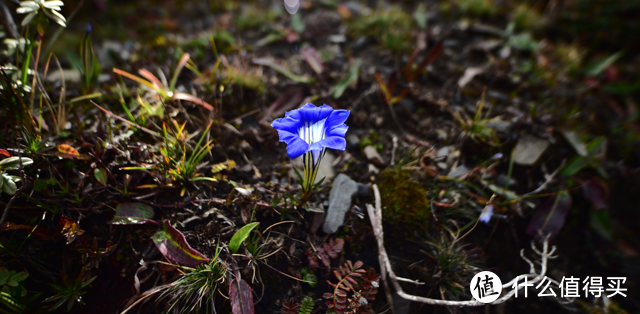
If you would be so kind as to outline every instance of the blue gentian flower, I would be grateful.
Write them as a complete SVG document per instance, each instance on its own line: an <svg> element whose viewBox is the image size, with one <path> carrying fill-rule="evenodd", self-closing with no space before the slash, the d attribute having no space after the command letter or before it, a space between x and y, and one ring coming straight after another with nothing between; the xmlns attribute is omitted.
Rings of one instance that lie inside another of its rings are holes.
<svg viewBox="0 0 640 314"><path fill-rule="evenodd" d="M350 113L348 110L336 110L326 105L319 107L312 104L306 104L302 108L286 112L284 118L277 119L273 121L272 125L278 132L280 142L285 142L287 145L287 153L292 160L303 155L304 173L304 178L303 189L308 190L315 180L317 173L319 163L327 148L344 151L346 148L346 142L345 137L348 127L344 123L347 119Z"/></svg>
<svg viewBox="0 0 640 314"><path fill-rule="evenodd" d="M484 208L481 214L479 220L485 223L489 223L490 220L493 215L493 211L494 207L493 205L489 205Z"/></svg>

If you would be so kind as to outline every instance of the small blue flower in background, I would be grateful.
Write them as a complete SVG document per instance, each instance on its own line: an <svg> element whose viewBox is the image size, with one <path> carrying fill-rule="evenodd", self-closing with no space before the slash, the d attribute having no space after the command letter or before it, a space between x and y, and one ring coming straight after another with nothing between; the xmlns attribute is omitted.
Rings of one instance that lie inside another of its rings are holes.
<svg viewBox="0 0 640 314"><path fill-rule="evenodd" d="M347 119L350 113L348 110L336 110L326 105L319 107L312 104L306 104L302 108L286 112L285 117L273 121L272 125L278 132L280 142L285 142L287 145L287 153L292 160L303 155L304 173L304 177L303 188L307 194L310 190L317 174L318 166L321 159L324 155L326 148L337 150L346 150L346 144L345 135L348 129L344 123Z"/></svg>
<svg viewBox="0 0 640 314"><path fill-rule="evenodd" d="M489 223L490 220L493 214L494 205L489 205L484 208L481 214L479 220L485 223Z"/></svg>

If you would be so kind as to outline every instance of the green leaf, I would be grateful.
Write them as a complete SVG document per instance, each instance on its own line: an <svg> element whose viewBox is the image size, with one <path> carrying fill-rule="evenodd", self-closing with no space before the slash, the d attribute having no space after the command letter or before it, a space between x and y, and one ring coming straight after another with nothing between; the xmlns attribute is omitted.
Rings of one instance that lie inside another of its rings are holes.
<svg viewBox="0 0 640 314"><path fill-rule="evenodd" d="M55 185L56 182L55 179L51 178L47 180L38 178L34 180L34 184L33 184L35 192L41 192L46 189L49 185Z"/></svg>
<svg viewBox="0 0 640 314"><path fill-rule="evenodd" d="M229 243L229 249L230 249L232 253L236 253L238 250L240 246L247 238L252 230L259 225L259 222L254 222L249 224L248 224L239 229L233 236Z"/></svg>
<svg viewBox="0 0 640 314"><path fill-rule="evenodd" d="M423 30L426 29L427 25L426 6L422 3L416 7L416 8L413 14L413 17L417 24L419 28Z"/></svg>
<svg viewBox="0 0 640 314"><path fill-rule="evenodd" d="M356 59L356 60L349 70L347 74L334 86L332 93L332 98L336 99L340 98L348 87L355 82L358 78L359 70L361 63L361 59Z"/></svg>
<svg viewBox="0 0 640 314"><path fill-rule="evenodd" d="M94 169L94 175L96 179L96 180L104 186L106 186L108 177L107 178L107 174L106 169L102 168L98 168Z"/></svg>
<svg viewBox="0 0 640 314"><path fill-rule="evenodd" d="M529 32L524 32L519 34L510 36L508 40L508 44L514 48L524 51L536 51L540 48L540 43L534 40L532 36Z"/></svg>
<svg viewBox="0 0 640 314"><path fill-rule="evenodd" d="M9 279L9 271L4 267L0 267L0 286L5 285L7 280Z"/></svg>
<svg viewBox="0 0 640 314"><path fill-rule="evenodd" d="M590 223L591 227L595 230L602 236L608 240L612 240L613 236L613 229L610 220L609 214L607 210L598 210L592 209L590 215Z"/></svg>
<svg viewBox="0 0 640 314"><path fill-rule="evenodd" d="M592 166L596 168L597 171L600 168L598 164L594 159L600 155L604 154L604 146L606 138L604 137L599 137L587 144L586 148L588 153L586 157L576 155L572 158L569 161L565 166L560 172L560 175L564 177L569 177L575 175L583 169L588 166ZM607 177L605 172L603 177Z"/></svg>
<svg viewBox="0 0 640 314"><path fill-rule="evenodd" d="M301 83L305 83L309 84L315 82L315 78L310 78L306 76L301 76L294 74L286 68L276 63L272 59L266 58L256 58L251 61L255 64L266 66L269 67L283 75L297 82Z"/></svg>
<svg viewBox="0 0 640 314"><path fill-rule="evenodd" d="M270 44L273 43L281 41L284 38L282 34L278 33L271 33L256 42L254 46L256 47L256 48L265 46Z"/></svg>
<svg viewBox="0 0 640 314"><path fill-rule="evenodd" d="M293 167L293 169L297 176L300 184L302 184L304 182L303 177L297 168Z"/></svg>
<svg viewBox="0 0 640 314"><path fill-rule="evenodd" d="M301 17L301 14L297 13L299 14L295 14L291 15L291 26L293 30L299 34L303 32L305 28L305 24Z"/></svg>
<svg viewBox="0 0 640 314"><path fill-rule="evenodd" d="M197 251L190 246L181 232L172 226L169 221L165 221L162 226L162 229L155 233L152 237L153 242L155 243L161 253L171 261L183 265L191 267L195 267L210 260L201 253Z"/></svg>
<svg viewBox="0 0 640 314"><path fill-rule="evenodd" d="M121 225L136 224L143 224L147 222L154 222L151 220L154 216L154 211L150 206L140 203L122 203L117 205L116 209L116 213L114 217L111 221L107 222L109 224Z"/></svg>
<svg viewBox="0 0 640 314"><path fill-rule="evenodd" d="M14 195L17 191L17 187L15 183L8 175L4 174L2 174L1 178L2 182L2 186L1 188L3 193L10 195Z"/></svg>
<svg viewBox="0 0 640 314"><path fill-rule="evenodd" d="M8 308L13 312L21 312L22 308L22 307L9 293L5 292L0 292L0 303L4 304Z"/></svg>
<svg viewBox="0 0 640 314"><path fill-rule="evenodd" d="M311 287L315 287L317 285L318 281L317 277L314 272L306 267L302 267L300 271L301 276L303 280L307 281L307 282Z"/></svg>
<svg viewBox="0 0 640 314"><path fill-rule="evenodd" d="M22 159L22 163L23 167L26 166L33 164L33 160L29 158L23 157L22 158L18 157L10 157L3 159L0 163L0 169L5 170L18 170L19 168L20 159Z"/></svg>
<svg viewBox="0 0 640 314"><path fill-rule="evenodd" d="M610 83L602 85L602 89L607 92L613 94L628 94L635 93L640 91L640 78L633 83L619 82Z"/></svg>
<svg viewBox="0 0 640 314"><path fill-rule="evenodd" d="M587 76L596 77L600 75L607 68L614 63L621 57L622 57L624 52L620 51L606 58L595 61L583 67L583 71Z"/></svg>
<svg viewBox="0 0 640 314"><path fill-rule="evenodd" d="M29 275L28 273L23 271L24 272L19 272L12 276L10 280L17 282L21 282L25 280Z"/></svg>

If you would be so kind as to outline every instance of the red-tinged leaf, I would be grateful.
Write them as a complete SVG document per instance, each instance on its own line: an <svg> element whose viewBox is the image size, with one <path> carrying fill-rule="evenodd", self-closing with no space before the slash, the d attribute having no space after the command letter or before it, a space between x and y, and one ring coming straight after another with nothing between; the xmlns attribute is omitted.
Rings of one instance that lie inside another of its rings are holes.
<svg viewBox="0 0 640 314"><path fill-rule="evenodd" d="M209 260L206 256L192 248L188 243L182 233L171 225L168 220L163 223L162 228L151 237L161 253L171 261L185 266L194 267L203 263Z"/></svg>
<svg viewBox="0 0 640 314"><path fill-rule="evenodd" d="M161 88L150 82L132 74L116 68L115 69L114 67L113 72L122 76L124 76L139 83L144 85L157 92L164 95L165 91Z"/></svg>
<svg viewBox="0 0 640 314"><path fill-rule="evenodd" d="M443 42L441 41L431 50L425 58L415 70L415 71L410 74L407 78L408 81L411 82L425 69L427 65L431 63L439 54L442 50Z"/></svg>
<svg viewBox="0 0 640 314"><path fill-rule="evenodd" d="M322 261L325 266L325 267L329 268L330 266L330 259L327 257L323 257Z"/></svg>
<svg viewBox="0 0 640 314"><path fill-rule="evenodd" d="M114 217L111 221L107 222L109 224L121 225L138 224L143 224L149 222L155 222L151 220L154 216L154 210L150 206L140 203L121 203L116 206L116 213Z"/></svg>
<svg viewBox="0 0 640 314"><path fill-rule="evenodd" d="M344 239L339 238L334 240L332 239L327 243L325 243L325 250L329 255L330 257L334 258L338 256L342 251L344 247Z"/></svg>
<svg viewBox="0 0 640 314"><path fill-rule="evenodd" d="M559 232L562 228L564 224L566 216L572 204L572 200L570 195L566 190L555 195L550 196L546 202L538 208L531 220L527 228L527 234L533 237L539 237L539 230L543 236L550 235L550 239L553 239Z"/></svg>
<svg viewBox="0 0 640 314"><path fill-rule="evenodd" d="M379 72L376 70L374 73L374 77L378 83L381 91L382 91L384 98L383 98L387 104L388 102L392 97L388 88L386 84L382 78Z"/></svg>
<svg viewBox="0 0 640 314"><path fill-rule="evenodd" d="M305 60L309 65L318 75L322 74L322 73L324 69L324 65L317 52L314 48L306 48L301 50L302 55Z"/></svg>
<svg viewBox="0 0 640 314"><path fill-rule="evenodd" d="M327 292L323 294L323 297L327 299L329 299L333 297L333 295L331 293Z"/></svg>
<svg viewBox="0 0 640 314"><path fill-rule="evenodd" d="M363 262L361 261L357 261L353 267L354 269L358 269L362 267L363 266Z"/></svg>
<svg viewBox="0 0 640 314"><path fill-rule="evenodd" d="M11 154L7 151L3 149L0 149L0 155L3 155L7 157L11 157Z"/></svg>
<svg viewBox="0 0 640 314"><path fill-rule="evenodd" d="M342 280L342 276L341 276L340 272L339 272L336 270L334 270L334 274L338 280Z"/></svg>
<svg viewBox="0 0 640 314"><path fill-rule="evenodd" d="M279 94L278 98L270 105L267 111L261 121L265 121L266 120L274 117L278 117L283 116L285 112L295 108L300 105L304 98L304 88L300 87L290 87Z"/></svg>
<svg viewBox="0 0 640 314"><path fill-rule="evenodd" d="M354 277L351 276L350 277L346 277L346 280L355 285L356 284L357 284L356 280L352 278Z"/></svg>
<svg viewBox="0 0 640 314"><path fill-rule="evenodd" d="M341 303L336 302L335 308L338 310L342 310L346 309L346 305Z"/></svg>
<svg viewBox="0 0 640 314"><path fill-rule="evenodd" d="M339 289L337 290L336 291L336 295L340 297L346 297L347 295L348 294L344 291L340 289Z"/></svg>
<svg viewBox="0 0 640 314"><path fill-rule="evenodd" d="M326 303L325 303L329 309L334 308L334 304L333 301L326 301Z"/></svg>
<svg viewBox="0 0 640 314"><path fill-rule="evenodd" d="M229 297L231 302L233 314L254 314L254 306L252 293L251 289L247 283L242 279L239 280L235 279L230 283L229 293Z"/></svg>
<svg viewBox="0 0 640 314"><path fill-rule="evenodd" d="M607 200L609 196L609 191L606 185L606 183L598 179L591 179L583 184L582 188L584 196L591 202L596 210L600 210L608 208Z"/></svg>
<svg viewBox="0 0 640 314"><path fill-rule="evenodd" d="M145 78L153 84L156 88L160 88L164 86L163 85L159 79L154 75L152 73L145 69L140 69L138 72L141 76Z"/></svg>
<svg viewBox="0 0 640 314"><path fill-rule="evenodd" d="M58 156L68 159L73 159L78 157L79 155L78 151L72 147L66 144L59 144L58 146L57 144Z"/></svg>
<svg viewBox="0 0 640 314"><path fill-rule="evenodd" d="M183 100L185 100L202 106L206 109L210 111L213 111L213 106L201 99L192 95L184 93L179 92L175 92L172 98L174 100L178 99Z"/></svg>

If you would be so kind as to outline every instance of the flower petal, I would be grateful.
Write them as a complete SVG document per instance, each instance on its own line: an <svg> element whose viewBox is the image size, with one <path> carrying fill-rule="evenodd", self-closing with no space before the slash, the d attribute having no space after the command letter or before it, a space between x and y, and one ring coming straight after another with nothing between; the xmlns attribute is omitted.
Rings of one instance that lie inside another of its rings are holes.
<svg viewBox="0 0 640 314"><path fill-rule="evenodd" d="M299 129L302 127L302 121L299 117L299 113L297 114L291 114L285 117L286 118L281 118L277 119L272 122L272 127L279 131L281 130L297 134Z"/></svg>
<svg viewBox="0 0 640 314"><path fill-rule="evenodd" d="M52 6L64 6L64 5L63 1L59 1L53 0L55 1L46 1L44 4L45 7L50 8Z"/></svg>
<svg viewBox="0 0 640 314"><path fill-rule="evenodd" d="M44 11L46 14L48 16L61 26L66 27L66 19L61 14L56 11L50 10L44 10Z"/></svg>
<svg viewBox="0 0 640 314"><path fill-rule="evenodd" d="M348 128L349 127L344 124L334 126L326 130L325 135L327 137L331 137L336 136L343 137L345 136L348 129Z"/></svg>
<svg viewBox="0 0 640 314"><path fill-rule="evenodd" d="M36 12L32 12L27 15L23 20L21 24L23 26L27 25L36 15L37 14L37 10Z"/></svg>
<svg viewBox="0 0 640 314"><path fill-rule="evenodd" d="M331 128L333 126L339 125L345 123L345 122L348 118L350 113L350 111L346 110L334 110L329 116L327 119L326 125L327 129Z"/></svg>
<svg viewBox="0 0 640 314"><path fill-rule="evenodd" d="M309 149L309 144L308 144L303 140L298 137L294 137L291 142L287 143L287 154L289 155L290 159L294 159L302 155L308 151Z"/></svg>
<svg viewBox="0 0 640 314"><path fill-rule="evenodd" d="M283 142L287 144L287 145L291 142L296 138L300 138L297 135L297 134L292 133L285 130L278 130L279 138L279 142Z"/></svg>
<svg viewBox="0 0 640 314"><path fill-rule="evenodd" d="M334 109L326 105L319 107L309 103L304 106L298 110L302 119L306 123L313 124L328 117Z"/></svg>
<svg viewBox="0 0 640 314"><path fill-rule="evenodd" d="M15 11L19 14L23 14L28 13L35 11L36 11L40 8L36 6L35 8L33 7L23 6L25 7L20 7Z"/></svg>
<svg viewBox="0 0 640 314"><path fill-rule="evenodd" d="M312 144L309 150L314 150L327 148L344 151L346 148L346 141L344 137L338 136L332 136L324 139L319 142Z"/></svg>

